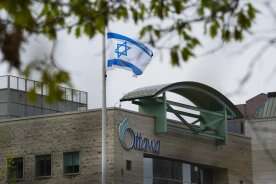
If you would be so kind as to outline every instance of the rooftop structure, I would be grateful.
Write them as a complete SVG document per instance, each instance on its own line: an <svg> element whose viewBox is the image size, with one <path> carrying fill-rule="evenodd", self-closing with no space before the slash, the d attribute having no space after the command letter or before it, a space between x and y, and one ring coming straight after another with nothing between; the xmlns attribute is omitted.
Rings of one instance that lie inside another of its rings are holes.
<svg viewBox="0 0 276 184"><path fill-rule="evenodd" d="M237 106L243 114L243 115L246 119L263 118L267 118L276 117L276 92L270 92L268 93L262 93L253 97L248 100L247 100L245 104L241 104Z"/></svg>
<svg viewBox="0 0 276 184"><path fill-rule="evenodd" d="M137 89L125 95L120 101L132 101L132 103L139 105L139 112L147 113L156 117L155 129L157 133L166 133L170 127L167 122L167 114L171 113L180 121L182 125L189 129L192 133L204 136L212 137L221 142L226 143L228 129L232 132L242 134L242 122L237 122L236 119L241 119L242 115L238 108L222 94L209 86L195 82L179 82L176 83L146 87ZM167 93L173 93L179 95L181 98L177 101L167 100ZM185 103L185 98L193 104L191 105Z"/></svg>
<svg viewBox="0 0 276 184"><path fill-rule="evenodd" d="M45 96L48 95L47 86L40 82L36 81L13 76L9 75L0 76L0 119L1 119L30 116L37 115L54 113L72 111L87 110L87 102L88 96L87 92L81 91L75 89L60 87L64 93L63 100L58 102L52 103L51 104L46 102ZM35 88L37 95L37 101L33 103L29 102L27 98L27 92L33 88Z"/></svg>

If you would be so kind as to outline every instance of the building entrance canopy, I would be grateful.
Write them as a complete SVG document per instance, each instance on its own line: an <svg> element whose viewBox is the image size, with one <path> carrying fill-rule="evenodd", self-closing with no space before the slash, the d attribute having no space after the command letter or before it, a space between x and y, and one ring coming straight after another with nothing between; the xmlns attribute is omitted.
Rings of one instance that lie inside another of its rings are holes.
<svg viewBox="0 0 276 184"><path fill-rule="evenodd" d="M227 119L241 118L242 116L241 112L236 107L233 103L222 94L210 86L195 82L180 82L176 83L152 86L137 89L127 94L121 98L121 101L132 101L132 103L139 105L139 111L156 116L155 129L156 133L165 133L168 131L167 112L174 114L181 122L185 127L189 129L192 133L216 138L218 140L225 142L226 140ZM194 106L174 101L167 100L166 95L167 92L175 93L191 101L194 105ZM186 117L194 118L194 122L188 122Z"/></svg>

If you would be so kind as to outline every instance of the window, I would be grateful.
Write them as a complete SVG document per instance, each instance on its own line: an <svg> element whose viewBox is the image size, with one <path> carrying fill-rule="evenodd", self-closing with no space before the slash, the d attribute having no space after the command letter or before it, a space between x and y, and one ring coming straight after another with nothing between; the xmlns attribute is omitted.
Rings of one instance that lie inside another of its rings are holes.
<svg viewBox="0 0 276 184"><path fill-rule="evenodd" d="M41 156L36 156L36 176L51 176L51 155L39 155Z"/></svg>
<svg viewBox="0 0 276 184"><path fill-rule="evenodd" d="M191 184L191 164L183 163L182 166L183 184Z"/></svg>
<svg viewBox="0 0 276 184"><path fill-rule="evenodd" d="M182 162L166 159L164 159L154 158L153 163L153 168L154 184L161 184L165 183L170 184L182 184Z"/></svg>
<svg viewBox="0 0 276 184"><path fill-rule="evenodd" d="M64 173L66 174L75 173L79 173L79 164L80 166L79 161L80 163L79 158L79 152L67 152L66 154L65 152L63 156L64 160Z"/></svg>
<svg viewBox="0 0 276 184"><path fill-rule="evenodd" d="M213 184L213 169L209 167L194 164L186 163L180 161L157 157L153 157L149 158L145 157L144 160L144 184Z"/></svg>
<svg viewBox="0 0 276 184"><path fill-rule="evenodd" d="M213 170L209 168L202 168L202 171L203 175L202 173L203 177L203 184L213 184Z"/></svg>
<svg viewBox="0 0 276 184"><path fill-rule="evenodd" d="M11 180L18 179L22 179L23 177L23 158L15 158L11 159L8 159L8 179Z"/></svg>
<svg viewBox="0 0 276 184"><path fill-rule="evenodd" d="M153 182L153 159L151 158L146 158L146 156L143 160L144 170L144 184L152 184Z"/></svg>
<svg viewBox="0 0 276 184"><path fill-rule="evenodd" d="M132 167L132 163L131 160L126 160L126 170L130 171Z"/></svg>

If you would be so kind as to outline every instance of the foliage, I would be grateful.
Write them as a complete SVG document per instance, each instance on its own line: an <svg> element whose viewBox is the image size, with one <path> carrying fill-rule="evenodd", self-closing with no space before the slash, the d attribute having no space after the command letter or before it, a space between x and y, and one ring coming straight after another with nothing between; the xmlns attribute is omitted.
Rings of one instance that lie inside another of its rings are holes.
<svg viewBox="0 0 276 184"><path fill-rule="evenodd" d="M8 157L6 157L7 163L6 162L7 166L6 169L7 167L6 173L7 171L7 177L8 183L12 184L16 184L16 179L15 170L15 166L14 159L10 156Z"/></svg>
<svg viewBox="0 0 276 184"><path fill-rule="evenodd" d="M9 169L12 168L13 163L12 162L12 158L13 158L11 153L7 152L9 153L6 153L2 159L3 159L3 164L1 164L0 169L0 181L3 181L8 178L6 176L7 174ZM10 184L14 184L16 183L16 179L15 176L10 176L9 181Z"/></svg>
<svg viewBox="0 0 276 184"><path fill-rule="evenodd" d="M142 24L143 25L140 31L141 38L156 48L170 50L172 65L179 65L181 59L187 61L192 57L196 55L195 50L201 43L195 32L194 25L202 27L203 33L212 38L219 38L226 42L242 40L245 32L249 30L257 12L249 0L240 1L238 0L139 0L11 0L0 0L0 44L4 62L8 62L10 66L22 71L20 55L20 49L22 44L30 35L37 34L41 34L46 36L52 40L56 39L58 31L66 29L69 33L74 33L76 37L85 36L92 38L98 34L103 34L106 26L109 22L113 22L121 20L126 21L132 20L136 24ZM45 65L41 65L39 71L42 72L42 79L50 85L57 86L56 84L67 84L70 80L68 73L53 65L56 72L49 73L49 67ZM37 64L34 66L28 66L26 74L30 74L31 71L36 69Z"/></svg>

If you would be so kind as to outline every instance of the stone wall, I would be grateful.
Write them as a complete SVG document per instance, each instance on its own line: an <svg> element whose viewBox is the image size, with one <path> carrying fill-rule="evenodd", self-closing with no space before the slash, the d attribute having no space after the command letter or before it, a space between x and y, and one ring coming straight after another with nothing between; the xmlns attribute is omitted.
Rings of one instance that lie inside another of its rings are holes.
<svg viewBox="0 0 276 184"><path fill-rule="evenodd" d="M267 118L265 119L248 120L246 124L247 135L252 136L252 156L253 174L254 184L276 184L276 143L275 145L276 139L276 118Z"/></svg>
<svg viewBox="0 0 276 184"><path fill-rule="evenodd" d="M69 183L84 184L99 183L100 176L101 143L101 111L91 111L93 112L74 113L70 113L42 116L7 121L0 123L0 166L2 174L6 167L6 158L17 157L24 157L24 179L19 183L26 184L34 183L41 184L45 183L58 184L71 184ZM63 152L80 151L80 173L76 175L63 175ZM35 155L51 154L52 158L52 177L37 178L35 175ZM109 171L112 171L112 167L111 160L112 152L108 150ZM6 183L6 177L2 176L0 183ZM108 139L110 140L112 131L108 131ZM108 144L107 148L111 149L112 145ZM112 125L112 123L107 124Z"/></svg>

